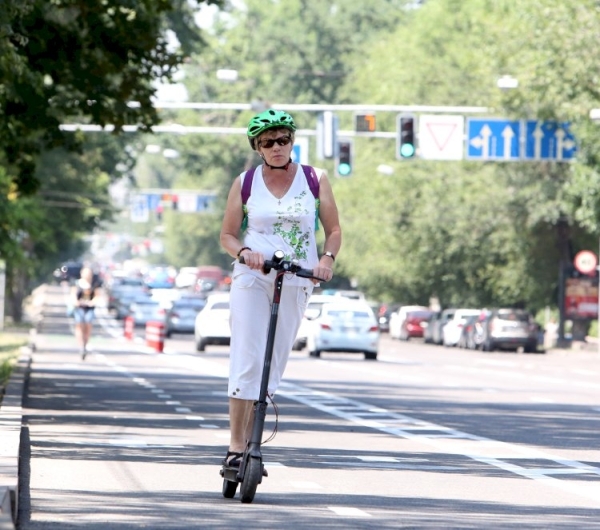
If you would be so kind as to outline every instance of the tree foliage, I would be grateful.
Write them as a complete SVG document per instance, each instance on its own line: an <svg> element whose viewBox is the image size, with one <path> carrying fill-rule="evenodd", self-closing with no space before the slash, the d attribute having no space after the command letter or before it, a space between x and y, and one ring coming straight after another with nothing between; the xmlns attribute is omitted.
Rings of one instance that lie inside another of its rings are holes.
<svg viewBox="0 0 600 530"><path fill-rule="evenodd" d="M570 121L580 143L577 163L495 163L414 161L410 163L395 161L394 141L355 138L354 176L334 183L346 239L335 267L374 297L426 303L436 295L444 305L526 305L534 309L555 303L559 260L569 259L579 248L588 248L598 230L599 209L597 159L599 136L586 115L596 105L598 4L590 0L573 4L552 0L521 2L514 0L430 0L417 9L403 9L403 2L379 2L377 9L354 2L341 2L332 6L314 2L247 2L246 9L222 20L210 37L211 51L190 59L188 83L192 100L285 103L369 103L410 105L485 106L493 116ZM216 174L228 182L254 159L244 156L245 142L206 137L185 139L184 153L190 153L185 173L189 182L213 182ZM243 127L251 113L184 114L190 122ZM239 82L225 86L210 74L218 68L238 69ZM497 78L508 73L519 79L519 89L503 92L496 85ZM395 115L378 114L378 127L386 131L395 129ZM298 122L309 128L314 127L315 115L297 112ZM381 163L394 167L393 176L377 174L376 167ZM203 242L216 245L217 222L213 234L202 232ZM351 115L340 113L341 128L352 127ZM331 162L312 161L331 170Z"/></svg>

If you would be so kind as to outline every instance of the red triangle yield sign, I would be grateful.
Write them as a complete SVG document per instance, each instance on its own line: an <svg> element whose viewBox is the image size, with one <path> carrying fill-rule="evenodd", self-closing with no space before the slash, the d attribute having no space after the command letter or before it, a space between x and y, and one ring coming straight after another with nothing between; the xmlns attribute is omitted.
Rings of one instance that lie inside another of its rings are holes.
<svg viewBox="0 0 600 530"><path fill-rule="evenodd" d="M430 132L432 138L440 151L444 150L452 135L452 134L457 127L457 123L441 123L428 122L426 125Z"/></svg>

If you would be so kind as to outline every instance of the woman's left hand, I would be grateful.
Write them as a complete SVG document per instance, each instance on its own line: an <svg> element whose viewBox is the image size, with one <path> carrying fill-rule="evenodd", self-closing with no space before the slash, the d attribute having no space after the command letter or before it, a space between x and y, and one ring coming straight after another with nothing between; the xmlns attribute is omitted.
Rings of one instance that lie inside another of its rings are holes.
<svg viewBox="0 0 600 530"><path fill-rule="evenodd" d="M324 281L330 281L333 277L333 271L331 267L320 264L312 270L315 277L320 278ZM313 280L313 283L319 283L319 280Z"/></svg>

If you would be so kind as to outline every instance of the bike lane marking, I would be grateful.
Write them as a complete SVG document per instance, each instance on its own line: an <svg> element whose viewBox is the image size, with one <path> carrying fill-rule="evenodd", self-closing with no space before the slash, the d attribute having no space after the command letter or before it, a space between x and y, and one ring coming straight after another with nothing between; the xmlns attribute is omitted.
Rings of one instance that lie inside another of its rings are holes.
<svg viewBox="0 0 600 530"><path fill-rule="evenodd" d="M394 413L380 407L291 383L282 382L278 394L309 407L358 425L399 437L420 442L432 446L437 450L462 456L525 478L537 481L544 484L593 501L600 506L600 495L597 487L589 482L579 484L562 481L553 476L586 475L600 476L600 468L574 460L558 457L541 451L535 448L507 443L461 431L401 414ZM188 354L160 356L167 362L181 362L183 366L203 374L220 378L227 378L227 367L212 361L198 358ZM541 460L549 462L549 466L530 468L511 462L511 460ZM139 383L140 379L126 369L107 360L107 364L113 364L115 369ZM464 445L457 445L457 441Z"/></svg>

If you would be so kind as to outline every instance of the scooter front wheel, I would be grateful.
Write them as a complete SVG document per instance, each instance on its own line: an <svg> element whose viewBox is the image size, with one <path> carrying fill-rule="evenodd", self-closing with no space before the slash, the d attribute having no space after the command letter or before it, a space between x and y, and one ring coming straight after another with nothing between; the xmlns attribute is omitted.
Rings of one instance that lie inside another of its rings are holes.
<svg viewBox="0 0 600 530"><path fill-rule="evenodd" d="M237 488L238 482L225 479L223 481L223 486L222 491L223 497L228 498L233 498L235 495Z"/></svg>
<svg viewBox="0 0 600 530"><path fill-rule="evenodd" d="M258 484L262 481L262 463L260 458L253 457L249 457L245 470L244 477L240 487L241 501L243 503L251 503L254 498Z"/></svg>

